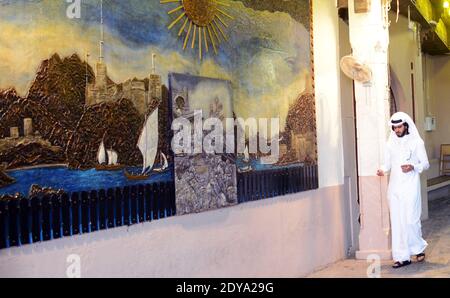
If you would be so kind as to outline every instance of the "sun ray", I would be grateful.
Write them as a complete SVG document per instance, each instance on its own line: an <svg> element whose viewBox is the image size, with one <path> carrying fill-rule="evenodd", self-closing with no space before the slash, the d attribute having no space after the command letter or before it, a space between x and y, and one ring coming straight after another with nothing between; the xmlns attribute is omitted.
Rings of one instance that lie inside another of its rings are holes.
<svg viewBox="0 0 450 298"><path fill-rule="evenodd" d="M218 20L227 28L228 28L228 24L227 26L226 22L223 21L221 17L217 14L214 16L217 17Z"/></svg>
<svg viewBox="0 0 450 298"><path fill-rule="evenodd" d="M158 0L162 4L174 4L166 11L170 18L170 23L167 28L170 30L175 29L181 41L184 52L189 44L195 56L196 47L198 41L198 56L200 61L203 60L203 56L207 57L207 53L218 55L221 43L225 42L229 42L230 36L227 35L231 21L235 19L232 15L231 4L229 0Z"/></svg>
<svg viewBox="0 0 450 298"><path fill-rule="evenodd" d="M223 6L228 7L230 7L230 5L231 4L220 1L216 0L216 3Z"/></svg>
<svg viewBox="0 0 450 298"><path fill-rule="evenodd" d="M201 27L198 27L199 31L198 29L199 33L198 31L199 41L199 57L201 61L202 59L202 40Z"/></svg>
<svg viewBox="0 0 450 298"><path fill-rule="evenodd" d="M184 12L170 24L168 28L169 30L183 18L186 14L186 12Z"/></svg>
<svg viewBox="0 0 450 298"><path fill-rule="evenodd" d="M181 0L161 0L160 3L160 4L164 4L171 3L181 2Z"/></svg>
<svg viewBox="0 0 450 298"><path fill-rule="evenodd" d="M227 37L220 26L214 18L213 22L217 27L221 34L225 40L226 41L228 41L228 38Z"/></svg>
<svg viewBox="0 0 450 298"><path fill-rule="evenodd" d="M192 27L192 23L193 24L191 20L190 23L189 27L188 32L185 38L183 49L184 50L186 49L187 43L188 42Z"/></svg>
<svg viewBox="0 0 450 298"><path fill-rule="evenodd" d="M218 46L221 42L221 40L218 33L217 32L213 22L212 21L210 25L213 30L215 36L218 44Z"/></svg>
<svg viewBox="0 0 450 298"><path fill-rule="evenodd" d="M185 28L189 19L187 17L184 22L184 23L180 29L178 33L178 36L181 36L183 31L184 31Z"/></svg>
<svg viewBox="0 0 450 298"><path fill-rule="evenodd" d="M224 11L219 8L216 8L216 10L224 15L229 18L233 20L235 18L233 17Z"/></svg>
<svg viewBox="0 0 450 298"><path fill-rule="evenodd" d="M211 32L211 30L209 26L207 26L207 28L210 38L214 51L214 52L217 56L217 51L213 36Z"/></svg>
<svg viewBox="0 0 450 298"><path fill-rule="evenodd" d="M175 12L184 8L183 4L182 6L181 4L180 6L168 12L169 15Z"/></svg>
<svg viewBox="0 0 450 298"><path fill-rule="evenodd" d="M206 29L204 26L202 30L203 32L204 39L206 51L208 54L209 50L209 47L207 39L206 30Z"/></svg>
<svg viewBox="0 0 450 298"><path fill-rule="evenodd" d="M192 41L191 48L194 49L196 40L196 35L197 29L196 31L197 27L195 23L194 25L193 32L193 37Z"/></svg>

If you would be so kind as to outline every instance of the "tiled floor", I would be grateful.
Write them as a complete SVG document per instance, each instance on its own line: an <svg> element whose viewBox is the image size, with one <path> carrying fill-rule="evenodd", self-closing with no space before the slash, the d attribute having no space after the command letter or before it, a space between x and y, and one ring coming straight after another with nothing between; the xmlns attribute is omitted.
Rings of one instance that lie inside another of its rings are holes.
<svg viewBox="0 0 450 298"><path fill-rule="evenodd" d="M440 277L450 277L450 197L431 201L429 205L429 219L423 222L423 235L429 245L426 251L427 255L426 261L422 263L414 263L403 268L395 269L391 267L393 261L383 261L381 264L381 277ZM309 277L323 278L336 277L363 277L367 277L367 269L370 264L364 260L347 259L336 263L329 266L310 275Z"/></svg>

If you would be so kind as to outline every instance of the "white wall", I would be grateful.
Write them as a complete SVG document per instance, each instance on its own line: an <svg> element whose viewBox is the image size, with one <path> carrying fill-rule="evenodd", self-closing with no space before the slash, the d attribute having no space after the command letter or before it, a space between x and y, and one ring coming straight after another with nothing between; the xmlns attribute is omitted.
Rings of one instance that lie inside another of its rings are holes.
<svg viewBox="0 0 450 298"><path fill-rule="evenodd" d="M357 163L356 140L356 132L355 105L353 91L353 81L342 73L340 75L340 86L342 122L342 137L344 152L343 150L344 162L344 177L346 185L345 194L347 205L349 221L353 230L353 234L349 232L347 241L351 246L351 253L356 252L359 247L358 237L360 230L360 225L358 221L360 210L360 206L358 202L358 188ZM350 45L349 26L343 20L339 20L339 57L341 58L352 53L351 43Z"/></svg>
<svg viewBox="0 0 450 298"><path fill-rule="evenodd" d="M66 277L67 255L78 254L81 258L81 272L84 277L114 276L120 277L299 277L345 257L348 247L349 230L348 209L344 196L343 159L338 59L338 17L334 1L314 0L315 64L318 128L319 176L320 189L274 199L243 204L216 211L170 218L158 221L20 247L0 251L0 277L17 276L27 276Z"/></svg>
<svg viewBox="0 0 450 298"><path fill-rule="evenodd" d="M450 61L450 56L425 56L427 87L427 110L428 114L436 117L437 126L435 131L428 133L429 137L428 139L432 145L429 149L432 156L438 160L440 157L440 144L450 144Z"/></svg>
<svg viewBox="0 0 450 298"><path fill-rule="evenodd" d="M417 55L417 46L412 32L408 30L408 20L403 16L399 16L398 22L396 22L396 15L392 11L389 16L391 21L390 32L390 46L389 50L391 71L392 70L391 84L396 100L398 110L408 113L413 119L412 98L411 75L411 63L415 63L415 59Z"/></svg>
<svg viewBox="0 0 450 298"><path fill-rule="evenodd" d="M342 194L339 187L308 192L287 197L244 204L202 214L181 216L133 226L120 228L6 250L0 251L0 277L18 276L31 277L41 276L50 277L65 277L68 264L66 260L69 254L78 254L81 259L81 277L285 277L298 277L308 273L318 266L323 266L342 258L344 254L345 229L343 225Z"/></svg>
<svg viewBox="0 0 450 298"><path fill-rule="evenodd" d="M426 112L426 105L424 93L425 88L423 70L422 55L418 45L419 41L413 32L408 29L408 21L406 17L400 16L398 22L396 22L396 15L391 12L390 17L391 24L390 29L390 46L389 50L390 58L390 64L393 71L393 76L391 80L392 87L394 91L399 111L404 111L413 117L413 97L411 75L412 73L414 77L414 100L415 106L414 108L416 125L422 137L426 139L426 133L424 129L424 119ZM411 62L413 65L414 70L411 70Z"/></svg>
<svg viewBox="0 0 450 298"><path fill-rule="evenodd" d="M317 126L319 166L319 186L324 187L343 184L344 171L343 156L340 92L339 47L339 33L337 9L335 5L334 1L314 1L314 37L315 51L314 49L315 63L316 109L318 122Z"/></svg>

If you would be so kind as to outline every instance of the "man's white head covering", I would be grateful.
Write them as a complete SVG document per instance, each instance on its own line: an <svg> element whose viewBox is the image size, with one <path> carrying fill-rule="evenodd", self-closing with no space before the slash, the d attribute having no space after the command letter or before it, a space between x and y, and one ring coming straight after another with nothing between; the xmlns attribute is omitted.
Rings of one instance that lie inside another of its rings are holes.
<svg viewBox="0 0 450 298"><path fill-rule="evenodd" d="M409 127L408 131L409 133L409 138L412 139L416 139L422 142L423 142L422 138L421 138L416 126L413 121L409 115L403 112L398 112L394 114L393 114L388 124L390 128L392 128L392 126L397 126L401 124L408 123ZM390 129L391 133L389 138L389 142L393 142L395 140L399 138L396 134L392 129Z"/></svg>

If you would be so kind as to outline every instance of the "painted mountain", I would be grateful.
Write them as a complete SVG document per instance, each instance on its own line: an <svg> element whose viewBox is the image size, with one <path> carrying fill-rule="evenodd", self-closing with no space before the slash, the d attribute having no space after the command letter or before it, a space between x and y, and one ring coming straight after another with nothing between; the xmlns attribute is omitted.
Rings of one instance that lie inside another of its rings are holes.
<svg viewBox="0 0 450 298"><path fill-rule="evenodd" d="M46 164L66 163L73 168L91 168L97 163L97 152L99 144L103 140L107 147L114 147L119 153L121 163L128 165L137 165L143 162L136 145L145 116L139 113L129 98L125 98L89 106L85 105L86 84L93 82L94 78L92 68L80 59L76 54L62 59L56 53L50 59L43 61L30 88L28 95L24 98L20 97L14 89L0 91L0 159L3 167L7 169ZM160 106L161 131L159 148L167 153L169 149L167 121L162 121L167 115L167 88L163 87L162 102L155 100L150 103L148 113ZM33 133L22 138L11 138L11 128L17 127L19 136L25 136L24 119L31 119ZM108 78L110 85L114 83Z"/></svg>

